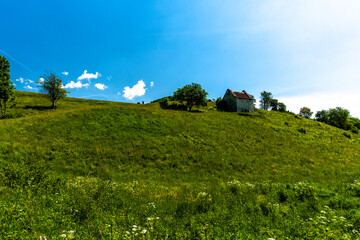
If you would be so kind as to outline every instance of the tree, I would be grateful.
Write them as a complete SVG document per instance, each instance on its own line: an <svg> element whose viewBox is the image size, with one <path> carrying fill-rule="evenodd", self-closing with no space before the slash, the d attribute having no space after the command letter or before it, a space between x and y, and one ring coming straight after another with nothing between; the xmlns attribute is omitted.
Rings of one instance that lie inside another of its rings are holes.
<svg viewBox="0 0 360 240"><path fill-rule="evenodd" d="M286 112L286 108L287 108L285 104L281 102L279 102L278 105L278 111L282 112Z"/></svg>
<svg viewBox="0 0 360 240"><path fill-rule="evenodd" d="M326 110L320 110L322 111L318 111L315 115L315 119L318 121L323 122L328 124L329 122L329 118L328 111Z"/></svg>
<svg viewBox="0 0 360 240"><path fill-rule="evenodd" d="M269 109L271 105L270 106L270 102L272 98L272 94L273 93L264 91L259 94L261 94L260 101L260 108L266 110L268 110Z"/></svg>
<svg viewBox="0 0 360 240"><path fill-rule="evenodd" d="M64 89L62 84L62 80L53 73L48 73L43 76L38 82L41 85L37 86L40 87L42 92L45 93L52 103L52 108L55 109L56 107L56 102L59 100L63 99L69 92Z"/></svg>
<svg viewBox="0 0 360 240"><path fill-rule="evenodd" d="M316 120L342 129L347 130L351 129L352 124L351 124L349 111L340 107L336 107L335 109L323 110L317 112L315 116Z"/></svg>
<svg viewBox="0 0 360 240"><path fill-rule="evenodd" d="M220 97L216 99L216 102L215 100L217 110L221 111L225 111L227 109L227 105L225 101Z"/></svg>
<svg viewBox="0 0 360 240"><path fill-rule="evenodd" d="M350 125L350 112L347 110L340 107L336 107L335 109L330 109L329 112L329 124L345 130L349 130L351 126Z"/></svg>
<svg viewBox="0 0 360 240"><path fill-rule="evenodd" d="M2 117L5 117L6 115L7 108L12 108L15 104L15 94L14 89L15 89L14 85L10 80L10 64L6 58L0 55L0 109Z"/></svg>
<svg viewBox="0 0 360 240"><path fill-rule="evenodd" d="M277 99L270 99L270 106L272 111L277 111L278 109L278 105L279 103Z"/></svg>
<svg viewBox="0 0 360 240"><path fill-rule="evenodd" d="M180 88L176 91L174 93L174 99L181 102L181 103L185 101L186 103L186 107L188 108L188 112L192 110L193 106L207 106L207 101L206 96L209 94L203 89L202 89L200 84L193 83L187 85L182 88Z"/></svg>
<svg viewBox="0 0 360 240"><path fill-rule="evenodd" d="M313 113L314 112L311 112L310 108L306 107L302 107L300 110L299 115L306 118L311 118L311 117Z"/></svg>

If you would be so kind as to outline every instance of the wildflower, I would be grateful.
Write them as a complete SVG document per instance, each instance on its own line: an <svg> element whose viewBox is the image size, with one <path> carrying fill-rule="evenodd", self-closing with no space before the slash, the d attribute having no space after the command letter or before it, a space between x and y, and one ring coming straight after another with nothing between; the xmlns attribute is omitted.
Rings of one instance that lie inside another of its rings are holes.
<svg viewBox="0 0 360 240"><path fill-rule="evenodd" d="M208 196L208 193L204 192L199 192L198 197L204 197Z"/></svg>
<svg viewBox="0 0 360 240"><path fill-rule="evenodd" d="M268 240L276 240L273 238L268 238Z"/></svg>
<svg viewBox="0 0 360 240"><path fill-rule="evenodd" d="M65 238L68 236L65 234L61 234L60 237Z"/></svg>
<svg viewBox="0 0 360 240"><path fill-rule="evenodd" d="M144 228L141 232L142 234L146 234L147 230L145 229Z"/></svg>
<svg viewBox="0 0 360 240"><path fill-rule="evenodd" d="M146 219L149 221L153 220L149 217L149 218Z"/></svg>
<svg viewBox="0 0 360 240"><path fill-rule="evenodd" d="M159 220L159 217L156 217L157 220Z"/></svg>

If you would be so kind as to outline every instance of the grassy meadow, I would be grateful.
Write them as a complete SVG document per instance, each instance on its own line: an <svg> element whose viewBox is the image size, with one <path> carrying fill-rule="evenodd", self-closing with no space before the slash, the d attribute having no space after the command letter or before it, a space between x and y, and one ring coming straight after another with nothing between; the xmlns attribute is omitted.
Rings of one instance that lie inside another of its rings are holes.
<svg viewBox="0 0 360 240"><path fill-rule="evenodd" d="M0 120L0 239L37 239L41 236L50 239L360 239L360 135L291 114L258 110L254 113L233 113L219 112L211 105L196 112L162 110L158 103L144 104L134 104L67 98L59 102L57 111L50 109L51 103L41 94L16 91L18 105L9 112L10 118Z"/></svg>

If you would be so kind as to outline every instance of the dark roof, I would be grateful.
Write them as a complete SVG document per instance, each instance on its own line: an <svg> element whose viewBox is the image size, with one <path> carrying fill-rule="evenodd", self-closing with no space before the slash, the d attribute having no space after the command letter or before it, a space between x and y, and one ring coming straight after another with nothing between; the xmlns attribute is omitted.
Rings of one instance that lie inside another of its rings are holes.
<svg viewBox="0 0 360 240"><path fill-rule="evenodd" d="M242 99L246 99L253 100L253 98L244 90L241 92L233 91L229 89L230 92L237 98Z"/></svg>

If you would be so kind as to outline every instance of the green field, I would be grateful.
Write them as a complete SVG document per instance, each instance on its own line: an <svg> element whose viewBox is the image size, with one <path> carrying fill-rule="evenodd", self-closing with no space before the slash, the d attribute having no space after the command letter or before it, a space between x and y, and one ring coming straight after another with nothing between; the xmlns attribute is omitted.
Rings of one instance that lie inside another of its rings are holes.
<svg viewBox="0 0 360 240"><path fill-rule="evenodd" d="M39 239L39 235L51 239L286 239L360 239L360 135L292 114L259 110L252 114L243 114L219 112L211 105L196 112L162 110L158 103L144 104L134 104L67 98L60 102L56 111L49 109L51 103L41 94L16 91L18 105L9 112L11 118L0 120L0 239Z"/></svg>

